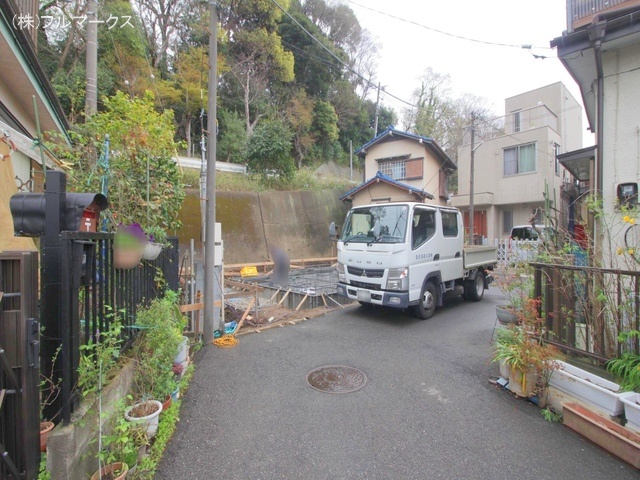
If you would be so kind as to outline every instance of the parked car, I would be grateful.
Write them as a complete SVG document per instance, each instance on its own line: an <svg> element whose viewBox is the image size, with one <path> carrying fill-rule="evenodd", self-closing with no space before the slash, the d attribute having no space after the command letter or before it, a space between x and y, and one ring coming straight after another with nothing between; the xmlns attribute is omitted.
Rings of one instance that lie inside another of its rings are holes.
<svg viewBox="0 0 640 480"><path fill-rule="evenodd" d="M529 224L525 225L520 225L512 227L510 234L510 240L538 240L538 232ZM546 227L541 225L535 226L540 229L544 233Z"/></svg>

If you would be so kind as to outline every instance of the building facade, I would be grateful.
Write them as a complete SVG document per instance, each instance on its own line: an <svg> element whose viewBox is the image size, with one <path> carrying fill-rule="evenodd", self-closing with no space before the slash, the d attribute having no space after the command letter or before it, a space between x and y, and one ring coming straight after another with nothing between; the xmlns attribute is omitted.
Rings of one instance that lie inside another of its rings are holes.
<svg viewBox="0 0 640 480"><path fill-rule="evenodd" d="M447 205L449 201L448 178L457 168L455 164L432 138L401 131L390 126L354 153L364 160L364 183L346 194L342 200L357 205L369 203L395 201L425 201L440 205Z"/></svg>
<svg viewBox="0 0 640 480"><path fill-rule="evenodd" d="M465 228L470 227L469 214L473 208L474 237L476 242L508 237L513 225L528 224L533 216L537 223L543 223L546 216L552 215L562 229L568 222L568 207L563 202L564 192L573 181L570 174L557 160L556 155L582 147L582 107L561 82L552 84L505 99L505 115L500 127L478 120L474 121L474 143L472 147L469 133L458 153L458 192L452 196L452 204L465 212ZM471 165L472 149L474 154L474 167L472 172ZM473 179L473 201L471 201L471 183Z"/></svg>
<svg viewBox="0 0 640 480"><path fill-rule="evenodd" d="M594 0L567 0L568 18L566 32L551 41L551 46L556 48L560 59L580 88L591 131L597 135L595 148L569 154L566 165L587 181L591 191L601 196L604 214L590 219L594 251L600 252L602 265L617 266L616 262L625 256L614 254L618 248L637 250L638 245L628 243L628 226L609 228L622 225L626 206L637 208L640 179L640 58L640 0L616 0L604 3ZM632 267L637 268L637 262L632 262ZM584 11L575 9L583 5ZM602 222L608 218L608 225Z"/></svg>

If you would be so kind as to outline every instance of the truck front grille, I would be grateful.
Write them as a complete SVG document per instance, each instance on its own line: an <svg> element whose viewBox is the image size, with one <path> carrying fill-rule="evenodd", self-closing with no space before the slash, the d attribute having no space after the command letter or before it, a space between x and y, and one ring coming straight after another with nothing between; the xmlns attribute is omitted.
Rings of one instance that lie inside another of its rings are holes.
<svg viewBox="0 0 640 480"><path fill-rule="evenodd" d="M348 273L355 276L367 278L382 278L384 275L384 269L364 269L351 266L347 266Z"/></svg>

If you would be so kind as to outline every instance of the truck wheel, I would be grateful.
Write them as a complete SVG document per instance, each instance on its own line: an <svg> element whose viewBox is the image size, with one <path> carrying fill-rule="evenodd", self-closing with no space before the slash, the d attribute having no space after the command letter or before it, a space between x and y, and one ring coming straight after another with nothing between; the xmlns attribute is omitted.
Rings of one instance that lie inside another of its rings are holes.
<svg viewBox="0 0 640 480"><path fill-rule="evenodd" d="M428 281L423 288L420 300L418 305L413 306L413 313L419 318L425 320L431 318L435 311L437 298L435 286L432 282Z"/></svg>
<svg viewBox="0 0 640 480"><path fill-rule="evenodd" d="M466 285L466 294L469 300L475 302L479 301L483 298L484 292L484 273L478 272L475 278Z"/></svg>

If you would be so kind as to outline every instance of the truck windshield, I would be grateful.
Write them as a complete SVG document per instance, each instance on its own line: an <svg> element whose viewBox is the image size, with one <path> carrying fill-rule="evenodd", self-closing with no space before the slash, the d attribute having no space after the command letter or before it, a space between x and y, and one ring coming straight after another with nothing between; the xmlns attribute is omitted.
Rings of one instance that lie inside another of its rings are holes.
<svg viewBox="0 0 640 480"><path fill-rule="evenodd" d="M408 206L404 205L383 205L381 206L357 207L352 209L348 214L342 234L341 240L346 243L350 242L369 243L375 242L386 243L399 243L404 242L407 225L408 211Z"/></svg>

